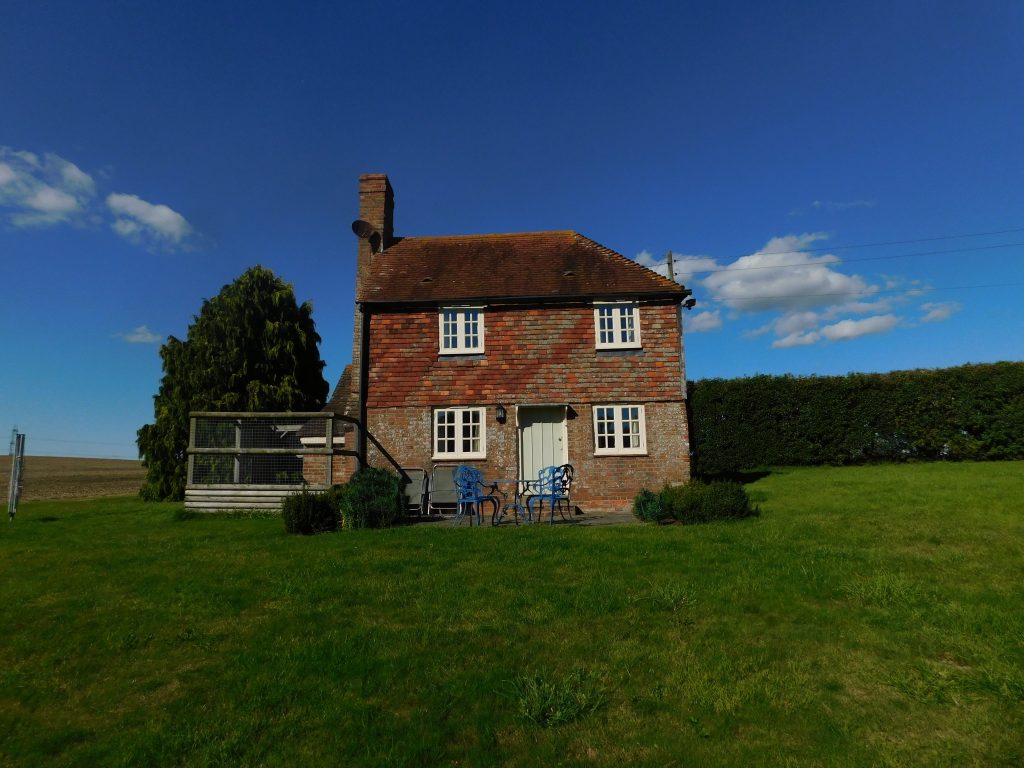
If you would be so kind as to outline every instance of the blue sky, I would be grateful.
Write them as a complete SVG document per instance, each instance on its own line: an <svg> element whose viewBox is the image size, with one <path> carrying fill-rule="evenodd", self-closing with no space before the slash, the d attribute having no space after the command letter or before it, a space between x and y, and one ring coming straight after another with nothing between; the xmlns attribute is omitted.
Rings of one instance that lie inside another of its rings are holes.
<svg viewBox="0 0 1024 768"><path fill-rule="evenodd" d="M700 303L686 318L687 365L691 379L763 373L840 374L1024 358L1024 318L1018 295L1024 287L1024 5L1018 2L716 3L316 3L216 3L28 2L6 1L0 31L0 260L2 272L0 427L27 433L29 453L133 457L135 429L149 420L161 373L158 345L170 334L182 337L200 304L254 263L265 264L294 285L299 299L312 301L331 385L350 358L358 174L388 172L396 191L396 233L410 235L573 229L659 270L668 250Z"/></svg>

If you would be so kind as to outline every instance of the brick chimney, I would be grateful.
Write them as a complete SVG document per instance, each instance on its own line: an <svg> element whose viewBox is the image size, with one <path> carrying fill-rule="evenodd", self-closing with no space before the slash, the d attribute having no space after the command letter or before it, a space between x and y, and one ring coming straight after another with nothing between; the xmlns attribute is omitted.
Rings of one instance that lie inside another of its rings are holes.
<svg viewBox="0 0 1024 768"><path fill-rule="evenodd" d="M363 174L359 180L359 218L370 224L375 232L368 238L358 238L356 286L356 298L358 303L362 293L362 288L375 255L390 246L394 239L393 213L394 205L394 193L387 176L383 174ZM356 305L353 325L352 370L352 389L350 403L354 404L358 395L359 383L362 379L361 360L362 325L363 314Z"/></svg>
<svg viewBox="0 0 1024 768"><path fill-rule="evenodd" d="M383 250L390 246L394 238L393 223L394 193L386 174L365 174L360 177L359 193L360 197L360 218L370 223L379 234L381 239L377 243L378 250Z"/></svg>

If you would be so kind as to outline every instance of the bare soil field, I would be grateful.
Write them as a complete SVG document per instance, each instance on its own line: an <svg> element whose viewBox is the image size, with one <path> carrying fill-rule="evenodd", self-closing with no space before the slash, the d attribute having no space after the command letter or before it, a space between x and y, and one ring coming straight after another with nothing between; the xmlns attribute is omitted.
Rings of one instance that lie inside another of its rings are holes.
<svg viewBox="0 0 1024 768"><path fill-rule="evenodd" d="M89 498L133 495L137 494L144 477L144 470L139 461L130 460L25 456L21 501L73 498ZM7 455L0 457L0 502L5 510L11 467L11 458Z"/></svg>

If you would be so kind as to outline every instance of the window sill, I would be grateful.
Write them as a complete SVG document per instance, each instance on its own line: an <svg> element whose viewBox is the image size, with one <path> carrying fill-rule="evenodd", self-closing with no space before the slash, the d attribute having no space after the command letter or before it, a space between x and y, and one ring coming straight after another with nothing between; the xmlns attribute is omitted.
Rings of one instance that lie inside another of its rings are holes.
<svg viewBox="0 0 1024 768"><path fill-rule="evenodd" d="M595 349L596 355L600 357L635 356L644 354L643 347L636 347L599 347Z"/></svg>
<svg viewBox="0 0 1024 768"><path fill-rule="evenodd" d="M458 360L481 360L485 359L485 354L481 351L465 352L439 351L439 359Z"/></svg>
<svg viewBox="0 0 1024 768"><path fill-rule="evenodd" d="M643 450L604 452L594 452L593 456L596 458L615 457L645 457L649 455L646 449L641 449Z"/></svg>
<svg viewBox="0 0 1024 768"><path fill-rule="evenodd" d="M432 462L447 463L469 461L486 461L486 455L466 454L446 454L438 455L434 454L431 459Z"/></svg>

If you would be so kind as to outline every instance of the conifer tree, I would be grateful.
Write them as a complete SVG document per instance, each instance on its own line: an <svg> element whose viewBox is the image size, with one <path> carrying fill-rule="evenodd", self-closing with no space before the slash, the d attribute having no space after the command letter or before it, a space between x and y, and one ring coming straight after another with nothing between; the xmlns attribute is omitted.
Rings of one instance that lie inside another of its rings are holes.
<svg viewBox="0 0 1024 768"><path fill-rule="evenodd" d="M160 349L164 374L154 401L155 421L138 430L137 444L147 475L140 493L147 500L182 500L186 481L189 411L310 411L322 408L328 391L318 346L321 339L317 334L309 301L298 306L292 286L264 267L254 266L221 290L215 298L204 301L183 342L172 335Z"/></svg>

